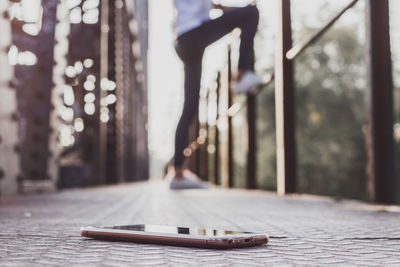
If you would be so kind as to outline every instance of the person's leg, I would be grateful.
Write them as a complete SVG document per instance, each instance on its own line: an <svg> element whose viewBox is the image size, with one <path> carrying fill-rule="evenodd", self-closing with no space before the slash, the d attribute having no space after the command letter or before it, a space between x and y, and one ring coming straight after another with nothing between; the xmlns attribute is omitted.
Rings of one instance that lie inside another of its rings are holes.
<svg viewBox="0 0 400 267"><path fill-rule="evenodd" d="M240 54L238 67L240 72L249 71L254 71L254 38L257 30L259 19L259 12L256 6L251 5L249 6L228 11L219 18L205 22L197 31L200 43L205 47L213 43L227 34L235 28L239 27L241 30Z"/></svg>
<svg viewBox="0 0 400 267"><path fill-rule="evenodd" d="M178 124L175 136L175 150L174 165L177 177L182 177L183 175L182 170L185 159L184 150L188 146L189 140L189 129L192 122L196 115L198 110L199 100L199 94L201 81L202 61L202 57L197 57L199 58L194 59L189 62L184 62L184 71L185 75L184 88L184 104L181 117Z"/></svg>
<svg viewBox="0 0 400 267"><path fill-rule="evenodd" d="M184 150L189 145L189 129L193 120L197 114L199 103L199 95L201 79L202 61L202 50L192 50L192 53L188 53L190 57L185 57L180 53L181 58L186 59L184 62L185 72L185 80L184 84L185 90L185 95L183 111L176 131L175 140L175 152L174 165L175 173L173 178L170 183L170 188L174 190L182 189L201 188L208 188L209 184L202 181L195 175L188 173L184 173L183 167L185 159Z"/></svg>
<svg viewBox="0 0 400 267"><path fill-rule="evenodd" d="M202 31L204 46L208 45L213 42L214 42L236 27L241 28L241 33L240 54L239 59L237 80L232 86L232 90L236 93L249 93L258 88L258 86L262 84L262 78L254 73L254 38L257 30L259 18L259 13L256 6L247 6L247 7L235 9L227 12L219 18L205 23L200 27Z"/></svg>
<svg viewBox="0 0 400 267"><path fill-rule="evenodd" d="M252 5L249 11L247 11L251 14L246 24L241 27L242 32L241 35L240 54L238 67L239 71L254 71L254 63L255 59L254 52L254 38L257 31L259 19L259 13L257 8Z"/></svg>
<svg viewBox="0 0 400 267"><path fill-rule="evenodd" d="M185 160L184 149L189 145L189 129L190 125L198 111L200 84L201 84L202 58L203 52L206 47L219 39L237 27L242 29L240 52L241 52L239 65L242 71L253 70L254 66L254 55L253 40L257 29L258 21L258 9L254 6L247 6L249 7L234 9L227 12L217 19L206 22L201 26L179 37L177 45L177 51L184 64L185 70L185 80L184 84L185 90L185 94L184 105L181 117L178 124L175 136L175 154L174 159L175 177L183 177L183 165Z"/></svg>

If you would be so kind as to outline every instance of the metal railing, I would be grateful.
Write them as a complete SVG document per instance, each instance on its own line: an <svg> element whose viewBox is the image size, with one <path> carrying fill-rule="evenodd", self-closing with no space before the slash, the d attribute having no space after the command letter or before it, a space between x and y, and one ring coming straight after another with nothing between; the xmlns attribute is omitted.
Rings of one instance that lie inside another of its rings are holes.
<svg viewBox="0 0 400 267"><path fill-rule="evenodd" d="M145 32L136 28L137 24L146 25L147 1L140 1L140 5L133 5L137 0L109 0L95 1L83 0L72 3L56 0L34 1L40 14L37 22L24 21L24 16L15 15L23 11L27 1L15 0L2 0L0 6L2 16L0 22L4 35L0 53L2 73L0 77L2 96L8 102L2 112L12 108L13 114L1 119L0 141L3 145L1 157L14 158L12 168L0 166L0 180L6 181L8 189L0 184L0 193L15 193L17 187L21 191L63 188L137 180L144 180L148 178L147 123L146 53L147 47ZM5 134L4 125L9 125L7 132L13 135L7 142L1 141ZM2 92L4 87L9 87L15 90ZM6 60L8 51L9 59L13 66L9 66ZM19 134L13 133L17 125ZM3 77L9 81L3 85ZM8 150L3 150L6 142Z"/></svg>
<svg viewBox="0 0 400 267"><path fill-rule="evenodd" d="M245 142L247 146L247 172L246 187L250 189L257 189L256 172L256 97L263 87L268 86L273 80L273 74L269 76L258 90L241 97L238 101L234 102L234 96L232 92L232 66L231 47L228 45L227 54L227 61L226 65L217 75L214 88L209 88L207 92L205 101L209 104L209 96L214 94L214 108L216 112L213 124L209 124L209 119L202 123L197 119L194 123L190 132L190 139L193 140L188 147L185 152L188 158L188 166L190 170L197 174L202 178L225 187L234 187L234 127L232 121L245 107L247 111L247 139Z"/></svg>
<svg viewBox="0 0 400 267"><path fill-rule="evenodd" d="M308 47L314 42L316 41L324 35L335 23L337 21L350 9L360 0L353 0L328 21L325 25L313 33L308 37L291 48L286 54L286 58L289 60L293 60L299 55Z"/></svg>
<svg viewBox="0 0 400 267"><path fill-rule="evenodd" d="M231 91L229 89L231 81L231 57L229 49L226 75L223 70L218 74L215 92L218 96L217 102L220 107L221 90L228 95L227 106L225 112L219 113L216 125L204 125L199 127L198 121L195 133L202 129L202 135L191 134L192 140L196 140L188 147L191 151L189 159L191 169L203 178L226 187L234 187L233 148L233 133L232 120L243 108L247 108L247 126L248 135L247 146L248 150L247 161L247 171L246 188L257 188L256 171L256 113L256 106L255 95L248 94L247 99L233 103ZM283 155L277 155L278 167L278 192L282 194L296 192L296 166L294 132L294 103L293 61L304 51L323 36L345 13L356 5L359 1L353 0L332 17L326 24L295 45L291 45L291 35L290 2L285 0L281 5L282 17L282 42L285 47L282 48L282 66L275 66L275 72L267 80L265 86L271 83L278 76L274 90L282 93L276 94L276 102L280 101L284 104L276 107L277 121L277 139L281 139ZM198 158L209 158L211 154L213 160L202 161ZM204 176L201 172L202 167L206 169L208 176ZM218 126L219 122L227 128L222 131ZM200 148L207 145L207 149ZM201 137L201 142L196 141ZM291 158L286 158L289 153Z"/></svg>

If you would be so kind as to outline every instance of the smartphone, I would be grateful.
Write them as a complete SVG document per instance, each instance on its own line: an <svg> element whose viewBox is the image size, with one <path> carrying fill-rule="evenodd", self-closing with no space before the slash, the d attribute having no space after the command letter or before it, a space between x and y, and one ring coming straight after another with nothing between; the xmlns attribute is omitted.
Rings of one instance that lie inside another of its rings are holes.
<svg viewBox="0 0 400 267"><path fill-rule="evenodd" d="M145 243L178 246L205 248L220 249L241 248L245 247L266 245L269 239L268 235L264 233L243 232L235 231L220 230L185 227L158 225L139 224L137 225L113 226L105 226L101 227L89 226L81 228L81 235L84 237L107 240L120 241L129 241L139 243Z"/></svg>

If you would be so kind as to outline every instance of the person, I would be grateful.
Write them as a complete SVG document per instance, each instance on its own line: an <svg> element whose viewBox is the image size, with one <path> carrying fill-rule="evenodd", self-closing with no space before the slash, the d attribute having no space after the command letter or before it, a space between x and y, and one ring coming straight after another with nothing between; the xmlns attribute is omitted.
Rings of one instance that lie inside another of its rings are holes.
<svg viewBox="0 0 400 267"><path fill-rule="evenodd" d="M203 182L188 171L184 169L185 156L183 152L188 145L189 141L189 128L198 111L201 80L203 55L206 47L215 42L234 29L239 27L241 31L240 55L238 65L238 80L233 88L236 93L245 93L255 88L262 83L261 78L254 73L254 38L257 30L259 18L259 13L255 3L245 7L235 8L212 4L211 0L173 0L177 13L175 25L175 30L177 37L175 43L175 49L184 66L184 104L181 116L176 130L175 139L174 174L170 184L170 189L207 188L208 184ZM212 8L222 9L223 13L221 16L215 19L210 19L209 14Z"/></svg>

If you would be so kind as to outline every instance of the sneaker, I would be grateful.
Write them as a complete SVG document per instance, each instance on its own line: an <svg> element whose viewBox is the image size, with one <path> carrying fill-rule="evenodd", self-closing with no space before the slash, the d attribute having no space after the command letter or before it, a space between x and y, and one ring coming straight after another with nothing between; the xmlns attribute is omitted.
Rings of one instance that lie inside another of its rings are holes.
<svg viewBox="0 0 400 267"><path fill-rule="evenodd" d="M247 71L241 78L233 87L234 92L237 94L250 92L254 90L259 86L263 84L263 82L262 78L251 71Z"/></svg>
<svg viewBox="0 0 400 267"><path fill-rule="evenodd" d="M198 178L197 176L193 175L186 174L186 175L180 178L175 177L171 179L170 185L170 189L174 190L189 189L205 189L209 188L209 183L203 181Z"/></svg>

